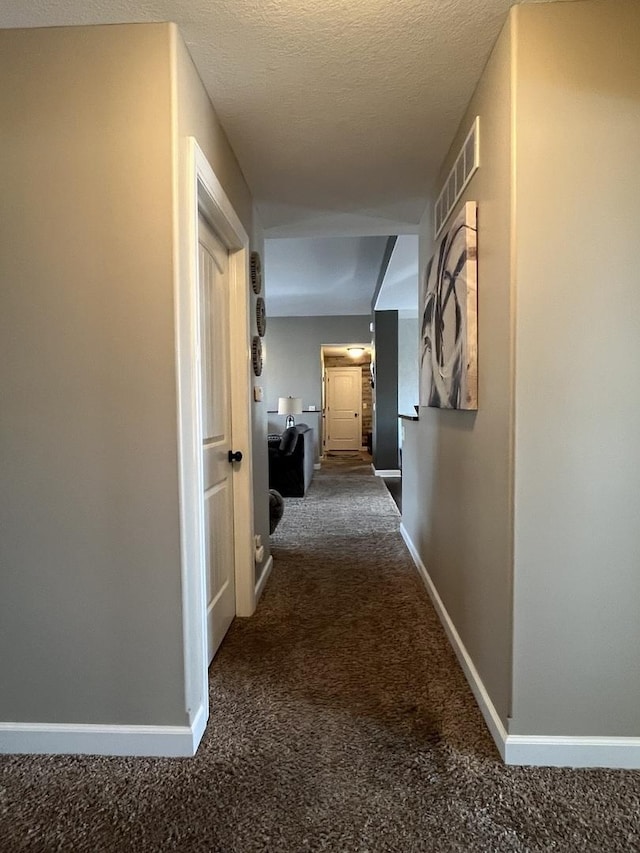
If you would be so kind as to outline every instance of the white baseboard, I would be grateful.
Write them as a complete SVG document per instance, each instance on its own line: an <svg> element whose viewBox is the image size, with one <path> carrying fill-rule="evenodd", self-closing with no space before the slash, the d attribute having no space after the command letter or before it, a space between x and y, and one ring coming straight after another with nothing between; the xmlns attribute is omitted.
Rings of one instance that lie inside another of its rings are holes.
<svg viewBox="0 0 640 853"><path fill-rule="evenodd" d="M273 557L270 555L261 574L259 579L256 584L255 591L255 597L256 603L259 601L262 595L268 579L271 573L273 566Z"/></svg>
<svg viewBox="0 0 640 853"><path fill-rule="evenodd" d="M190 757L194 755L205 730L207 715L202 706L196 714L190 726L105 725L83 724L0 723L0 754L76 754L147 757Z"/></svg>
<svg viewBox="0 0 640 853"><path fill-rule="evenodd" d="M506 738L505 763L512 765L526 765L591 768L640 769L640 738L626 737L537 736L533 735L510 735Z"/></svg>
<svg viewBox="0 0 640 853"><path fill-rule="evenodd" d="M511 765L589 767L640 769L640 738L626 737L599 737L520 735L508 734L468 653L405 527L401 524L400 531L447 635L499 752L506 764Z"/></svg>
<svg viewBox="0 0 640 853"><path fill-rule="evenodd" d="M401 478L401 473L400 469L377 469L373 468L375 476L389 478Z"/></svg>
<svg viewBox="0 0 640 853"><path fill-rule="evenodd" d="M208 694L205 699L206 705L200 705L193 717L190 728L191 728L193 739L193 747L191 755L195 755L201 740L205 732L207 723L209 717Z"/></svg>

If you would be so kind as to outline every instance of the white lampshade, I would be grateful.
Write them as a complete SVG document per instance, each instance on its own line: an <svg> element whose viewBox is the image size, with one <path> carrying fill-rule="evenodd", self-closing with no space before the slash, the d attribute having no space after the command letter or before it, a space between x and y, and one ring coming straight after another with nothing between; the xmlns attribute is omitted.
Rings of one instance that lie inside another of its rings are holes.
<svg viewBox="0 0 640 853"><path fill-rule="evenodd" d="M299 414L303 412L302 405L302 399L300 398L288 396L290 397L279 397L278 402L278 414L289 415Z"/></svg>

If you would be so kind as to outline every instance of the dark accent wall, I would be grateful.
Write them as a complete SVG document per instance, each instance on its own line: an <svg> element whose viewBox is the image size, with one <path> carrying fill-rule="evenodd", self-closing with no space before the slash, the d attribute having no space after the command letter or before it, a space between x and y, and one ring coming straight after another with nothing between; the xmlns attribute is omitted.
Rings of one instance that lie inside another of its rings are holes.
<svg viewBox="0 0 640 853"><path fill-rule="evenodd" d="M374 392L375 408L373 420L373 464L376 469L395 469L399 467L398 454L398 311L376 311L374 315L375 367L375 385Z"/></svg>

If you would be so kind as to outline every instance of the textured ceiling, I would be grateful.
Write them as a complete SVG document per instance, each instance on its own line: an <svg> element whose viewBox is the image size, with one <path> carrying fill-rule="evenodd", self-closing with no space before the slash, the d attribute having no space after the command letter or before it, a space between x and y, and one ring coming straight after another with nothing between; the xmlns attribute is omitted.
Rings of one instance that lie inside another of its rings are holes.
<svg viewBox="0 0 640 853"><path fill-rule="evenodd" d="M253 192L268 236L415 233L435 176L512 0L334 0L21 0L0 2L0 27L41 26L142 21L177 21Z"/></svg>
<svg viewBox="0 0 640 853"><path fill-rule="evenodd" d="M272 315L337 314L368 313L387 235L416 233L439 168L509 8L518 0L220 0L0 0L0 28L161 21L177 22L252 191L267 238L325 237L319 240L267 240L265 269L268 310ZM402 307L413 273L398 257L383 297L387 307Z"/></svg>

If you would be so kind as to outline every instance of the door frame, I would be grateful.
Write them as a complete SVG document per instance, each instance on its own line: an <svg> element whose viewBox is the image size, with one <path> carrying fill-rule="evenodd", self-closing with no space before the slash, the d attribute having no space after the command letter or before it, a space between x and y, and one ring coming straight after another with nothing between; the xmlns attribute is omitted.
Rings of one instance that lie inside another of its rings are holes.
<svg viewBox="0 0 640 853"><path fill-rule="evenodd" d="M373 342L365 343L325 343L320 344L320 370L321 392L320 443L320 455L322 459L327 450L326 443L327 432L326 413L326 370L327 366L325 360L326 358L330 358L333 353L326 352L328 350L333 351L344 348L346 352L347 347L361 347L373 362ZM361 395L361 404L360 417L362 420L362 392ZM362 363L356 360L352 366L357 366Z"/></svg>
<svg viewBox="0 0 640 853"><path fill-rule="evenodd" d="M178 180L173 191L180 194L180 222L174 222L174 240L181 241L174 248L180 260L174 273L174 292L178 417L178 457L180 493L181 565L186 710L190 725L203 731L208 717L208 668L206 644L205 536L203 486L201 392L199 377L200 337L198 280L198 215L205 218L229 252L230 318L231 437L234 448L243 451L243 462L234 468L233 485L236 616L251 616L256 605L254 556L253 459L251 420L249 238L229 199L194 137L187 137L180 154L184 182L181 194Z"/></svg>
<svg viewBox="0 0 640 853"><path fill-rule="evenodd" d="M358 446L359 451L362 446L362 370L361 364L352 364L354 365L330 366L324 366L323 373L323 406L324 422L326 433L326 450L330 452L329 441L329 423L330 419L327 415L327 411L328 393L327 389L330 372L337 370L349 370L358 371L359 381L358 385L359 393L359 404L357 411L359 441Z"/></svg>

